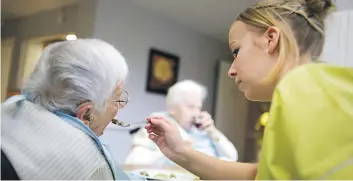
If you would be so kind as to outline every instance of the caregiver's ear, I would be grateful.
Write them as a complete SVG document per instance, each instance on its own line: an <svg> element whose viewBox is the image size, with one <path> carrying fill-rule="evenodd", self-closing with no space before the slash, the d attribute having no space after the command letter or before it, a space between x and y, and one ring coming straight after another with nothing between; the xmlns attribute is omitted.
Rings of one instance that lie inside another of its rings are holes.
<svg viewBox="0 0 353 181"><path fill-rule="evenodd" d="M266 41L267 47L267 52L270 54L275 54L278 46L279 44L279 39L281 35L281 32L278 27L272 26L268 28L264 34L264 37Z"/></svg>

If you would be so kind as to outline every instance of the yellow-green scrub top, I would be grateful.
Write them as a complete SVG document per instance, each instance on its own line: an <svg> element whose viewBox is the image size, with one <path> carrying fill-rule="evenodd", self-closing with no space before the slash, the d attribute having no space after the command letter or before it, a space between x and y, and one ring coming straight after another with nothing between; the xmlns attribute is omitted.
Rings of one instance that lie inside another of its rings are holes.
<svg viewBox="0 0 353 181"><path fill-rule="evenodd" d="M319 180L332 179L353 179L353 68L321 64L309 64L297 68L288 73L280 82L276 88L274 93L269 116L269 120L265 130L256 179L263 180L272 180L279 179L283 180L300 179L315 179Z"/></svg>

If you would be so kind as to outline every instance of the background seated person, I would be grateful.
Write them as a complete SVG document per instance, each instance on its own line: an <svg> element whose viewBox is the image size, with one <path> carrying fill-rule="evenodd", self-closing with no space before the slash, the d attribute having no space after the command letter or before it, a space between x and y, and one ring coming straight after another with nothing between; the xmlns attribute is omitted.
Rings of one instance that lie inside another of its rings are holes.
<svg viewBox="0 0 353 181"><path fill-rule="evenodd" d="M186 140L192 145L194 149L211 156L217 157L224 160L230 160L237 161L238 155L234 146L214 125L214 121L209 113L201 111L204 99L206 98L207 93L205 87L191 80L184 80L173 85L168 91L167 98L166 97L167 112L162 112L152 113L152 115L159 115L167 118L172 123L177 125L184 140ZM161 153L159 149L148 137L148 135L145 129L140 129L134 136L132 142L132 149L126 160L126 164L152 165L172 165L175 163L172 162ZM195 123L195 122L199 122L199 126Z"/></svg>

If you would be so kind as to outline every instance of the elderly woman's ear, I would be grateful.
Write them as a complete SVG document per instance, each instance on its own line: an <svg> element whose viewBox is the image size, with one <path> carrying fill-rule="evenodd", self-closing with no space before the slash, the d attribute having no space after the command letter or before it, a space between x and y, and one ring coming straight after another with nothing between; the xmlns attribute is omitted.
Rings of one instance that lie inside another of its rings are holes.
<svg viewBox="0 0 353 181"><path fill-rule="evenodd" d="M88 103L82 103L82 104L78 106L76 114L76 117L82 121L85 125L89 125L89 124L91 120L91 115L93 107L92 103L90 102L86 102Z"/></svg>

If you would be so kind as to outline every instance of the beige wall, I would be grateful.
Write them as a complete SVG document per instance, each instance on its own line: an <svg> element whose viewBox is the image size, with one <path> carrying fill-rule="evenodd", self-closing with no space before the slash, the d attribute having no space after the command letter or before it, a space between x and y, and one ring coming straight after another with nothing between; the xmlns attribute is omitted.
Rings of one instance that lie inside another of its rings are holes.
<svg viewBox="0 0 353 181"><path fill-rule="evenodd" d="M25 81L34 69L42 52L43 48L43 44L41 42L37 42L29 41L28 43L27 50L25 56L23 75L22 76Z"/></svg>
<svg viewBox="0 0 353 181"><path fill-rule="evenodd" d="M35 39L70 33L76 33L80 37L92 37L95 15L95 6L96 0L85 0L77 4L71 5L58 9L48 11L17 19L6 21L2 27L2 32L1 36L3 40L7 37L15 37L11 69L10 67L9 86L9 90L17 90L21 87L24 80L33 69L37 61L38 56L41 52L39 51L39 45L36 46L32 41Z"/></svg>
<svg viewBox="0 0 353 181"><path fill-rule="evenodd" d="M11 63L12 59L12 52L14 43L14 39L12 38L9 38L2 40L1 45L1 101L3 101L6 99L8 84L10 72Z"/></svg>

